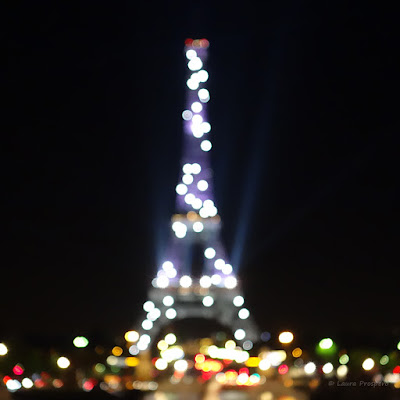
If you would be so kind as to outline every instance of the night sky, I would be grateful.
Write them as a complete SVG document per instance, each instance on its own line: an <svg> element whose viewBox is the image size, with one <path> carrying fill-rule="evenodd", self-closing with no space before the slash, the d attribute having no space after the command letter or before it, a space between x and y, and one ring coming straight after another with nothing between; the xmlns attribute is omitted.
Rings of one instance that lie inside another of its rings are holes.
<svg viewBox="0 0 400 400"><path fill-rule="evenodd" d="M170 215L174 212L174 188L178 180L182 133L181 113L185 104L185 63L183 44L186 37L209 39L209 116L211 124L217 205L223 221L222 237L238 268L247 301L261 329L276 332L286 327L305 337L329 335L383 342L400 334L398 253L399 197L398 159L399 143L398 99L399 91L397 15L393 10L363 2L271 2L263 10L249 3L238 10L230 3L198 2L196 6L181 2L168 5L97 2L14 2L6 15L5 56L3 123L3 226L5 233L1 252L0 299L1 308L0 335L55 335L100 332L115 336L133 326L156 268L158 252L168 236Z"/></svg>

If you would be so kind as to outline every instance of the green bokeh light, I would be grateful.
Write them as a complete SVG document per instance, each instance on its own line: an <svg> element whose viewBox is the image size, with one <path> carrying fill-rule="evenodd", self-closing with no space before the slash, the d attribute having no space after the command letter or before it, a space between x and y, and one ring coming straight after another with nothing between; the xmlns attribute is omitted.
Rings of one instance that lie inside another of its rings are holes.
<svg viewBox="0 0 400 400"><path fill-rule="evenodd" d="M86 347L89 343L88 339L86 337L82 336L77 336L73 341L74 346L78 348L82 348Z"/></svg>
<svg viewBox="0 0 400 400"><path fill-rule="evenodd" d="M383 355L380 360L380 364L383 365L387 365L389 361L389 356L385 355Z"/></svg>
<svg viewBox="0 0 400 400"><path fill-rule="evenodd" d="M323 350L328 350L332 348L333 344L334 344L332 339L328 338L323 338L319 343L319 347Z"/></svg>
<svg viewBox="0 0 400 400"><path fill-rule="evenodd" d="M339 359L339 363L343 365L347 364L348 363L350 358L349 357L347 354L343 354Z"/></svg>

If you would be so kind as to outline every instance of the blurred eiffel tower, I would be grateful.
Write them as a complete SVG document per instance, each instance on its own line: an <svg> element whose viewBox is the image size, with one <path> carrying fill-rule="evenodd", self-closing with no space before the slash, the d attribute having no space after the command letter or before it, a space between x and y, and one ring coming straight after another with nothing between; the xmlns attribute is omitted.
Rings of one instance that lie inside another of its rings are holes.
<svg viewBox="0 0 400 400"><path fill-rule="evenodd" d="M249 311L244 305L244 298L233 268L228 262L228 258L220 237L221 221L216 207L213 186L213 175L210 163L210 151L212 147L210 136L211 127L207 119L207 105L211 95L207 89L208 73L204 68L207 58L209 43L206 39L193 40L188 38L185 42L185 54L187 61L187 85L186 108L182 114L184 122L184 142L179 183L176 187L176 213L172 217L170 238L164 260L152 282L152 286L148 292L148 299L143 306L145 316L141 319L140 338L137 344L137 352L141 352L149 347L163 327L175 319L196 318L214 319L222 325L231 329L237 342L242 345L247 341L250 345L260 337ZM194 254L200 254L197 261L197 272Z"/></svg>

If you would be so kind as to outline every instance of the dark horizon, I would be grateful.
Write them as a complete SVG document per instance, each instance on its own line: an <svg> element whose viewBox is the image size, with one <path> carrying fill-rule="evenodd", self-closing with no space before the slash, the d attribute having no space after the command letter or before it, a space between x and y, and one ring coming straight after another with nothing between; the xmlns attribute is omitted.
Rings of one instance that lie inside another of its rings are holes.
<svg viewBox="0 0 400 400"><path fill-rule="evenodd" d="M185 85L183 45L186 37L206 37L210 42L208 67L211 98L209 108L213 142L212 160L215 178L217 204L223 223L222 237L230 254L240 261L239 272L245 296L261 330L276 332L287 328L304 337L372 338L381 344L400 336L398 266L398 117L398 72L393 59L398 48L394 15L367 4L339 5L327 2L310 7L289 2L286 6L269 3L265 19L247 7L242 13L220 6L170 6L155 15L144 4L140 10L127 3L68 6L48 3L12 5L7 26L6 106L3 130L6 134L5 223L1 300L3 306L0 339L4 336L57 336L96 332L117 336L134 325L156 269L157 254L167 238L169 218L173 212L180 159Z"/></svg>

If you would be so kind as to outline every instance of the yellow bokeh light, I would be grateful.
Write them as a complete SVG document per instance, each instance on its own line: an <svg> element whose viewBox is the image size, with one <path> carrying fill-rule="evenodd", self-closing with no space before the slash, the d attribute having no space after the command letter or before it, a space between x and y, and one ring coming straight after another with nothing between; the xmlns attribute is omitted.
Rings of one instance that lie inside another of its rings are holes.
<svg viewBox="0 0 400 400"><path fill-rule="evenodd" d="M198 216L196 212L193 211L189 211L187 214L187 216L188 220L192 221L196 220Z"/></svg>
<svg viewBox="0 0 400 400"><path fill-rule="evenodd" d="M235 341L232 340L228 340L225 344L225 348L228 349L235 349L236 345Z"/></svg>
<svg viewBox="0 0 400 400"><path fill-rule="evenodd" d="M130 367L134 367L138 365L139 363L139 359L136 357L127 357L125 360L125 364Z"/></svg>
<svg viewBox="0 0 400 400"><path fill-rule="evenodd" d="M116 346L112 349L112 354L117 357L122 355L123 351L122 347Z"/></svg>
<svg viewBox="0 0 400 400"><path fill-rule="evenodd" d="M221 372L222 373L218 373L215 378L218 383L223 384L226 382L226 378L225 374Z"/></svg>
<svg viewBox="0 0 400 400"><path fill-rule="evenodd" d="M285 331L285 332L280 333L279 338L279 342L283 344L288 344L292 342L294 338L294 337L293 333L289 331Z"/></svg>
<svg viewBox="0 0 400 400"><path fill-rule="evenodd" d="M285 387L292 387L294 383L293 379L286 379L283 383Z"/></svg>
<svg viewBox="0 0 400 400"><path fill-rule="evenodd" d="M293 357L296 357L297 358L301 356L303 352L301 348L295 348L292 352Z"/></svg>
<svg viewBox="0 0 400 400"><path fill-rule="evenodd" d="M312 389L314 389L318 387L320 383L318 379L312 379L309 383L309 387Z"/></svg>
<svg viewBox="0 0 400 400"><path fill-rule="evenodd" d="M133 330L129 331L127 331L124 336L126 341L128 342L132 342L132 343L136 342L139 338L139 333Z"/></svg>
<svg viewBox="0 0 400 400"><path fill-rule="evenodd" d="M249 357L249 358L245 363L246 366L251 367L256 367L258 366L260 362L260 358L258 357Z"/></svg>
<svg viewBox="0 0 400 400"><path fill-rule="evenodd" d="M212 339L208 338L204 338L200 340L200 346L209 346L213 344L213 343Z"/></svg>
<svg viewBox="0 0 400 400"><path fill-rule="evenodd" d="M168 347L168 343L164 340L160 340L157 345L158 349L161 351L166 350Z"/></svg>
<svg viewBox="0 0 400 400"><path fill-rule="evenodd" d="M274 396L272 392L268 391L269 392L263 392L260 396L260 400L273 400Z"/></svg>

